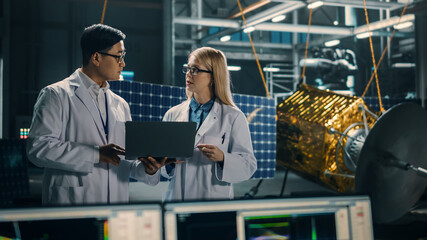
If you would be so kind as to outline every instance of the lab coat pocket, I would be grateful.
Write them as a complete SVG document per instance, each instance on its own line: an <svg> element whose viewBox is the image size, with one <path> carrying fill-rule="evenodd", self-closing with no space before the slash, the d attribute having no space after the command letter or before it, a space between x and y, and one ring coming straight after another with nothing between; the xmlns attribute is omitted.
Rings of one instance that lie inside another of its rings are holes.
<svg viewBox="0 0 427 240"><path fill-rule="evenodd" d="M55 187L82 187L83 185L83 181L82 176L75 174L77 175L65 175L60 174L56 175L52 175L53 183L52 185Z"/></svg>
<svg viewBox="0 0 427 240"><path fill-rule="evenodd" d="M221 139L222 140L220 137L212 136L206 136L206 135L201 139L201 143L204 144L214 145L218 147L220 147L221 143Z"/></svg>
<svg viewBox="0 0 427 240"><path fill-rule="evenodd" d="M65 204L69 203L71 204L76 203L80 203L84 202L85 194L87 187L52 187L49 202L60 203Z"/></svg>
<svg viewBox="0 0 427 240"><path fill-rule="evenodd" d="M203 136L200 142L201 144L205 144L214 145L221 149L221 151L225 152L224 151L224 150L221 145L222 145L222 138L215 136L210 136L204 135L206 136ZM202 157L202 160L207 163L212 163L214 162L201 153Z"/></svg>
<svg viewBox="0 0 427 240"><path fill-rule="evenodd" d="M219 149L225 153L227 152L228 143L228 139L227 134L223 134L222 137L218 136L204 136L202 140L206 141L202 143L206 144L209 144L217 146Z"/></svg>

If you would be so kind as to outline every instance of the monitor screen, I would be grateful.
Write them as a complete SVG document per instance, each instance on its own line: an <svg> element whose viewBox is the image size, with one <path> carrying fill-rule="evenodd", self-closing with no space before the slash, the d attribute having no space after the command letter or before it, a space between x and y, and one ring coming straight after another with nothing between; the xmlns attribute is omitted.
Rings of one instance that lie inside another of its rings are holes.
<svg viewBox="0 0 427 240"><path fill-rule="evenodd" d="M234 240L239 239L347 239L360 239L366 240L373 239L373 233L370 201L368 197L362 196L343 197L296 198L239 200L233 201L188 202L178 203L169 203L165 205L164 219L165 223L165 240L226 239Z"/></svg>
<svg viewBox="0 0 427 240"><path fill-rule="evenodd" d="M178 239L215 239L234 240L237 238L236 227L236 212L212 212L210 213L177 214L176 225L178 230L177 235Z"/></svg>
<svg viewBox="0 0 427 240"><path fill-rule="evenodd" d="M345 239L345 236L337 236L337 225L345 225L347 222L336 223L336 212L341 210L328 209L311 209L311 211L295 211L273 210L267 211L263 210L257 211L240 212L237 217L238 227L238 235L239 239L261 240L262 239L331 239Z"/></svg>
<svg viewBox="0 0 427 240"><path fill-rule="evenodd" d="M138 239L154 239L158 240L162 239L162 209L160 204L144 204L142 205L123 205L89 206L51 207L11 209L6 209L0 210L0 239L35 239L39 240L50 239Z"/></svg>

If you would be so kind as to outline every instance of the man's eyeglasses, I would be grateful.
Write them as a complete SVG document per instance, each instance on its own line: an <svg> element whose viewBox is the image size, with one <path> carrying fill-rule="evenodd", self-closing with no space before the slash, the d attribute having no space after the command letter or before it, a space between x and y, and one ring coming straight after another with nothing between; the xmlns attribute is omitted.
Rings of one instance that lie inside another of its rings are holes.
<svg viewBox="0 0 427 240"><path fill-rule="evenodd" d="M212 73L212 71L204 70L200 69L196 67L191 67L185 66L182 68L182 72L186 74L188 72L192 73L190 74L194 76L196 75L200 72Z"/></svg>
<svg viewBox="0 0 427 240"><path fill-rule="evenodd" d="M122 63L124 60L126 53L127 52L123 52L123 54L121 55L115 55L107 53L101 52L97 52L100 54L110 56L116 58L116 59L118 63Z"/></svg>

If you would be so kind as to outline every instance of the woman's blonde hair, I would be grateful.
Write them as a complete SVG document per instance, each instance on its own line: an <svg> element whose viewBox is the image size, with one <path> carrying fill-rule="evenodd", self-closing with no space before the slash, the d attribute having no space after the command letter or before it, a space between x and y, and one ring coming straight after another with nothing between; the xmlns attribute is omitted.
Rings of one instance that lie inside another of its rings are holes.
<svg viewBox="0 0 427 240"><path fill-rule="evenodd" d="M230 105L236 107L231 94L231 86L230 75L227 66L227 61L225 56L223 52L219 50L209 47L202 47L197 49L190 53L188 58L193 56L197 59L198 63L206 67L208 70L213 72L212 75L214 94L220 100L225 104ZM193 96L193 92L186 90L186 94L190 100Z"/></svg>

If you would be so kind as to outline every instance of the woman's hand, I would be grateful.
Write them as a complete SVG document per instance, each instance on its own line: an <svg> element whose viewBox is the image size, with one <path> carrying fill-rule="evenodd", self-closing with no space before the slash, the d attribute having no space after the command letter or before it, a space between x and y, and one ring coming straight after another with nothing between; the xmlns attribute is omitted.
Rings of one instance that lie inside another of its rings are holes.
<svg viewBox="0 0 427 240"><path fill-rule="evenodd" d="M204 144L198 144L197 146L202 153L209 159L215 162L223 162L224 160L224 154L218 147L214 145Z"/></svg>
<svg viewBox="0 0 427 240"><path fill-rule="evenodd" d="M160 158L162 159L157 160L154 158L149 156L148 158L141 157L137 159L144 165L145 171L147 174L152 175L156 173L160 168L168 164L177 163L183 163L183 161L179 161L174 158L169 159L166 157Z"/></svg>

